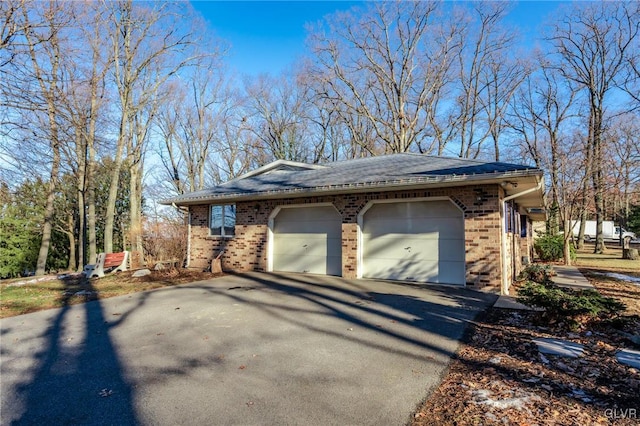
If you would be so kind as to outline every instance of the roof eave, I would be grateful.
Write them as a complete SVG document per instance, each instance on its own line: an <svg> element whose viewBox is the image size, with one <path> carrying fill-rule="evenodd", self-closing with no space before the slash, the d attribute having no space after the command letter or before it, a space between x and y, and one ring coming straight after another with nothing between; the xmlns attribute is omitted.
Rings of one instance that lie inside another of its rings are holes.
<svg viewBox="0 0 640 426"><path fill-rule="evenodd" d="M487 184L498 184L507 179L511 181L529 178L542 179L542 171L538 169L529 169L506 172L471 175L457 175L435 176L418 181L407 182L407 180L359 183L342 185L330 185L321 187L299 188L283 190L225 194L220 196L206 196L197 198L177 197L161 201L160 204L185 206L217 203L285 198L297 198L318 195L334 195L348 193L361 193L377 191L421 189L432 187L452 187L472 184L476 185Z"/></svg>

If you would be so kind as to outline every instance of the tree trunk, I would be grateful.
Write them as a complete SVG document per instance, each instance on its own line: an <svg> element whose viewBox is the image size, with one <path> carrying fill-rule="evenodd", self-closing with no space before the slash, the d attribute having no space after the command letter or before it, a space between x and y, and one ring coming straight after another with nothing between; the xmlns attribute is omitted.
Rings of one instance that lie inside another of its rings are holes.
<svg viewBox="0 0 640 426"><path fill-rule="evenodd" d="M86 208L85 204L86 200L87 164L87 153L86 140L83 136L80 127L81 123L76 123L76 153L78 161L78 166L76 174L78 213L78 272L82 271L83 267L86 262ZM71 229L72 233L75 230Z"/></svg>
<svg viewBox="0 0 640 426"><path fill-rule="evenodd" d="M87 264L95 264L97 259L97 244L96 221L96 212L95 179L95 158L96 154L94 145L95 135L95 119L91 118L94 122L90 123L89 137L87 142L88 148L87 173L87 181L86 185L87 197L87 216L89 252L88 260Z"/></svg>
<svg viewBox="0 0 640 426"><path fill-rule="evenodd" d="M140 262L142 259L143 252L142 237L142 218L141 214L142 182L141 164L134 161L130 170L130 234L131 250L136 253L134 257Z"/></svg>
<svg viewBox="0 0 640 426"><path fill-rule="evenodd" d="M74 218L73 213L69 213L67 220L67 230L64 232L67 234L69 241L69 253L68 270L72 271L76 270L77 263L76 262L76 250L75 227L75 222ZM77 262L81 265L83 263Z"/></svg>
<svg viewBox="0 0 640 426"><path fill-rule="evenodd" d="M45 208L44 219L42 227L42 239L39 251L36 267L36 276L41 276L45 274L46 268L46 263L51 240L56 184L59 169L60 157L58 146L56 144L53 148L53 160L47 192L47 199Z"/></svg>
<svg viewBox="0 0 640 426"><path fill-rule="evenodd" d="M565 231L564 236L564 243L563 247L564 261L565 265L569 266L572 264L570 243L571 245L571 238L572 232L566 231L571 229L571 219L566 219L564 226Z"/></svg>
<svg viewBox="0 0 640 426"><path fill-rule="evenodd" d="M584 248L585 229L586 225L588 200L587 195L589 192L589 178L591 175L591 171L593 167L593 155L592 151L591 128L587 140L587 145L585 148L586 155L585 162L585 173L582 185L582 194L580 210L580 224L577 246L578 250Z"/></svg>
<svg viewBox="0 0 640 426"><path fill-rule="evenodd" d="M51 134L52 163L49 182L47 192L47 199L45 208L44 219L42 227L42 239L39 251L36 267L36 276L40 276L45 274L47 260L51 239L53 221L56 184L58 177L60 162L60 152L58 134L58 128L56 120L55 108L51 101L49 107L49 123Z"/></svg>
<svg viewBox="0 0 640 426"><path fill-rule="evenodd" d="M42 227L42 238L36 265L36 276L44 275L51 239L53 221L56 184L58 177L60 162L60 145L58 123L58 108L59 84L60 47L57 32L56 11L53 1L46 12L47 20L44 24L50 31L46 40L28 31L25 32L26 45L28 49L34 77L41 91L40 95L46 104L49 134L48 140L52 155L50 177L47 190L47 196ZM45 54L49 56L50 62L49 66L43 67L40 61L41 59L36 51L36 46L46 42L48 46ZM28 5L23 5L23 12L25 23L25 28L30 28Z"/></svg>
<svg viewBox="0 0 640 426"><path fill-rule="evenodd" d="M640 259L640 255L638 251L639 250L634 248L631 248L627 249L623 249L623 259L632 260L638 260Z"/></svg>
<svg viewBox="0 0 640 426"><path fill-rule="evenodd" d="M86 196L84 191L78 191L78 256L77 271L81 272L86 262L86 237L87 233L86 224L86 215L85 198Z"/></svg>
<svg viewBox="0 0 640 426"><path fill-rule="evenodd" d="M111 35L113 39L114 71L120 99L120 119L114 161L114 168L111 173L111 179L105 216L104 243L104 253L113 253L113 235L115 220L115 214L120 175L123 159L123 154L127 137L131 126L132 74L133 62L131 48L131 38L134 23L131 16L132 2L130 0L116 5L121 15L116 19L115 27Z"/></svg>
<svg viewBox="0 0 640 426"><path fill-rule="evenodd" d="M594 201L596 213L596 242L594 250L594 254L601 254L605 252L606 248L604 243L603 230L603 223L605 211L604 208L604 185L603 166L602 143L602 135L601 131L602 127L602 108L594 107L591 113L593 122L593 173L592 177L593 181L594 197Z"/></svg>
<svg viewBox="0 0 640 426"><path fill-rule="evenodd" d="M113 235L115 219L115 214L118 190L120 184L119 180L122 166L122 159L124 146L125 142L126 114L123 113L120 124L119 136L118 138L112 172L105 216L104 243L104 253L113 253Z"/></svg>

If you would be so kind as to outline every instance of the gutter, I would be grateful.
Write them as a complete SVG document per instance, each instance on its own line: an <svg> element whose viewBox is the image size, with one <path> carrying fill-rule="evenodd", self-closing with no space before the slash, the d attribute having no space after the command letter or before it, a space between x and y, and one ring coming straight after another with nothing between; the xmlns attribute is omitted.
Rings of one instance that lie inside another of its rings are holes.
<svg viewBox="0 0 640 426"><path fill-rule="evenodd" d="M159 201L160 204L169 205L178 203L183 206L218 202L267 199L290 198L310 196L333 195L345 193L360 193L376 191L407 190L423 188L431 186L444 187L461 186L471 184L494 184L509 178L515 179L533 177L538 178L541 174L539 168L506 172L477 174L473 175L439 175L415 179L398 179L383 181L361 182L355 183L305 187L291 187L283 189L249 192L231 192L217 196L211 193L195 197L178 197Z"/></svg>
<svg viewBox="0 0 640 426"><path fill-rule="evenodd" d="M543 185L543 181L541 178L537 185L537 186L506 197L499 203L500 217L501 227L500 225L501 233L501 271L502 275L501 284L501 295L509 295L509 284L507 278L507 267L506 250L507 248L505 222L505 203L521 196L540 190Z"/></svg>

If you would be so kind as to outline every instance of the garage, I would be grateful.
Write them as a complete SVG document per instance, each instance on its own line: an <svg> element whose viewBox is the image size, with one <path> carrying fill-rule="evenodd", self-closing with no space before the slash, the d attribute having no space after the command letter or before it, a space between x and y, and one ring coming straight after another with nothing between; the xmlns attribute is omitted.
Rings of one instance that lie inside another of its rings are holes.
<svg viewBox="0 0 640 426"><path fill-rule="evenodd" d="M463 213L457 206L448 200L428 200L401 202L378 202L369 204L360 215L362 238L362 277L367 278L420 282L440 283L465 285L464 219Z"/></svg>
<svg viewBox="0 0 640 426"><path fill-rule="evenodd" d="M342 236L341 217L337 210L331 205L311 205L307 206L283 207L275 211L271 228L272 242L272 271L299 272L340 276L342 272Z"/></svg>

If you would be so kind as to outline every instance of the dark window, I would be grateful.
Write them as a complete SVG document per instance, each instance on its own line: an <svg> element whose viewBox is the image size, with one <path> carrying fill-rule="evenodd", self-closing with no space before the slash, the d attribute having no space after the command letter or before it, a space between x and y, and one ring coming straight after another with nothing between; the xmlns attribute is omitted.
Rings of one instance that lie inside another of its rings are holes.
<svg viewBox="0 0 640 426"><path fill-rule="evenodd" d="M521 230L520 235L524 238L528 236L528 219L526 215L520 215Z"/></svg>
<svg viewBox="0 0 640 426"><path fill-rule="evenodd" d="M210 235L215 236L230 237L235 235L236 207L235 205L230 204L228 205L212 205L210 208Z"/></svg>
<svg viewBox="0 0 640 426"><path fill-rule="evenodd" d="M513 215L514 211L513 206L511 203L505 203L505 218L504 216L505 224L505 232L508 233L512 233L513 231L514 220Z"/></svg>

